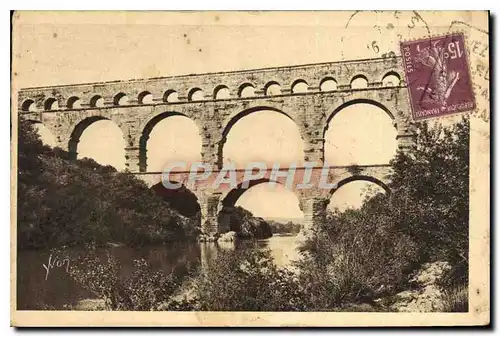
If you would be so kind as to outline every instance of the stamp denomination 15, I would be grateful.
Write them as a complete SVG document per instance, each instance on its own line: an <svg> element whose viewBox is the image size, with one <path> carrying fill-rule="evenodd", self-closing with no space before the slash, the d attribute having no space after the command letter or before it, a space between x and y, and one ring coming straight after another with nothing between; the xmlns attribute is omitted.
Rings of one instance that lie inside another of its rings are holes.
<svg viewBox="0 0 500 337"><path fill-rule="evenodd" d="M429 38L401 43L401 50L409 93L413 119L418 120L472 110L475 106L474 97L463 33L458 33L437 37Z"/></svg>

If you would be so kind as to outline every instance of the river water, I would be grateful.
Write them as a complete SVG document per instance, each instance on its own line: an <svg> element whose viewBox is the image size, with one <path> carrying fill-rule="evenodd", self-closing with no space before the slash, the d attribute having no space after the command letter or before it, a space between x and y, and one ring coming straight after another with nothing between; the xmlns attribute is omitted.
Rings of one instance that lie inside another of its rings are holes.
<svg viewBox="0 0 500 337"><path fill-rule="evenodd" d="M296 236L274 236L269 239L236 245L232 243L222 243L218 245L205 243L181 243L177 244L136 248L120 247L100 249L103 253L106 249L118 260L121 266L121 276L125 277L134 271L133 260L144 258L151 264L152 268L162 270L165 274L174 273L180 276L187 275L189 271L193 271L202 268L218 249L269 249L275 262L279 266L289 266L292 261L298 259L299 255L297 250L298 240ZM96 298L91 293L84 289L72 280L67 273L67 264L71 265L71 259L64 260L65 256L57 256L48 251L23 251L18 253L17 274L17 306L18 310L55 309L63 309L68 305L74 305L83 300ZM85 253L82 249L73 249L68 252L70 257ZM49 258L54 268L45 269L49 264Z"/></svg>

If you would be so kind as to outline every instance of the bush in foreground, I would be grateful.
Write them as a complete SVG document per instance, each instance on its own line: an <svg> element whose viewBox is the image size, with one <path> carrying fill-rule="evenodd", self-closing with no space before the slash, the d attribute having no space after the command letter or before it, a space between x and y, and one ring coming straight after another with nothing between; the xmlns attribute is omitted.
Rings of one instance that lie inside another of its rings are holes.
<svg viewBox="0 0 500 337"><path fill-rule="evenodd" d="M327 222L323 224L306 244L305 248L308 253L304 261L299 262L301 273L301 283L305 285L307 293L316 298L312 302L318 310L333 309L349 303L368 303L373 304L373 299L393 293L404 285L408 271L416 259L416 247L409 237L399 232L392 222L383 216L387 203L386 196L379 195L369 201L359 210L351 210L330 214ZM382 215L376 217L369 216L377 212Z"/></svg>
<svg viewBox="0 0 500 337"><path fill-rule="evenodd" d="M79 284L84 288L88 290L100 299L104 300L104 310L148 311L153 310L159 310L160 306L167 302L180 287L182 283L172 274L166 275L161 271L152 269L148 262L143 259L133 261L135 268L131 276L125 277L121 277L120 273L121 269L120 264L113 255L106 251L105 256L99 256L94 248L90 248L88 252L79 256L75 262L71 265L70 272L70 276Z"/></svg>
<svg viewBox="0 0 500 337"><path fill-rule="evenodd" d="M469 122L466 118L447 128L440 126L431 127L426 123L417 124L416 146L404 152L399 152L391 164L393 172L390 178L390 195L375 195L364 201L360 209L333 213L317 230L315 237L307 242L304 249L309 255L300 266L304 280L302 284L307 285L306 292L314 297L319 309L336 307L347 303L370 302L379 297L393 294L407 285L409 272L428 262L445 261L451 265L451 269L442 282L442 288L450 289L458 285L466 286L468 281L469 185Z"/></svg>
<svg viewBox="0 0 500 337"><path fill-rule="evenodd" d="M220 311L295 311L306 310L299 281L294 272L287 269L279 268L275 265L269 252L248 250L236 251L222 251L218 252L216 257L210 262L208 268L200 273L195 282L194 291L197 310Z"/></svg>

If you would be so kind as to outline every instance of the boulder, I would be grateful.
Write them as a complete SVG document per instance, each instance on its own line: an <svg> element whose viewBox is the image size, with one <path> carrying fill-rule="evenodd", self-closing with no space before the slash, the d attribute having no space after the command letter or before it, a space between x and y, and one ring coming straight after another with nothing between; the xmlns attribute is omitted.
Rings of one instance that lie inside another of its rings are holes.
<svg viewBox="0 0 500 337"><path fill-rule="evenodd" d="M272 230L269 224L263 219L258 217L254 217L252 213L240 207L224 206L219 215L219 225L224 228L236 233L238 238L247 239L265 239L272 236Z"/></svg>
<svg viewBox="0 0 500 337"><path fill-rule="evenodd" d="M237 235L237 233L233 231L230 231L221 235L218 241L227 242L232 242L236 241Z"/></svg>
<svg viewBox="0 0 500 337"><path fill-rule="evenodd" d="M203 234L203 233L198 236L198 240L197 241L201 243L208 242L216 242L218 238L219 237L211 235Z"/></svg>
<svg viewBox="0 0 500 337"><path fill-rule="evenodd" d="M437 283L451 267L448 262L438 261L439 262L428 263L424 264L410 280L417 288L414 290L406 290L395 295L396 300L391 306L391 310L402 312L429 312L442 311L444 307L444 295Z"/></svg>
<svg viewBox="0 0 500 337"><path fill-rule="evenodd" d="M451 267L449 263L444 261L438 261L436 262L423 264L421 268L410 281L417 284L421 286L425 286L434 284L440 279L444 276L445 272L450 271Z"/></svg>

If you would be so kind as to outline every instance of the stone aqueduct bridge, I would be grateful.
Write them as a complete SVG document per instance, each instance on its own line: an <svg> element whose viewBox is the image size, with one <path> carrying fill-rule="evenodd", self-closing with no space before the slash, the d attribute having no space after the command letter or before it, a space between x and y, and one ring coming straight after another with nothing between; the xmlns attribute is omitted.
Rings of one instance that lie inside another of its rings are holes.
<svg viewBox="0 0 500 337"><path fill-rule="evenodd" d="M122 81L30 88L19 91L18 111L21 115L35 123L41 123L53 133L59 146L76 158L79 139L86 128L94 122L105 119L113 121L122 131L126 143L125 156L127 169L142 178L151 186L160 182L161 174L148 172L146 146L150 133L158 122L170 116L181 115L192 119L198 127L202 141L201 158L216 170L222 167L222 150L231 127L241 118L259 110L271 110L286 116L296 123L304 144L304 160L322 164L324 160L324 138L330 120L345 107L358 103L372 104L384 110L392 120L397 132L397 140L399 148L411 146L414 136L410 119L407 90L403 82L402 58L389 58L335 62L272 68ZM217 231L216 219L222 204L234 204L242 191L215 191L208 185L196 185L193 191L197 197L201 208L203 228L207 232ZM385 187L388 166L362 166L354 170L344 167L331 167L329 175L331 181L340 185L353 180L369 180ZM307 224L312 225L321 219L332 191L308 189L296 191ZM170 177L179 181L186 180L179 172L177 177ZM397 82L387 83L386 78L398 78ZM354 85L360 82L366 83L360 89ZM256 183L268 180L262 179Z"/></svg>

